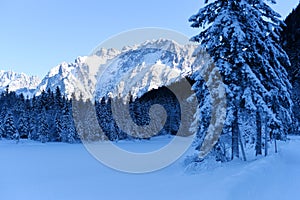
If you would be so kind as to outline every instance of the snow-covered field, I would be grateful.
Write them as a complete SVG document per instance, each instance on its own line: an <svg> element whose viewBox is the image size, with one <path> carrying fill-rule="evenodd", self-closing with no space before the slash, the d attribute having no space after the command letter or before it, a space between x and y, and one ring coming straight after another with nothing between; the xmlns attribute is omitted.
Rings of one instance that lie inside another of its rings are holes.
<svg viewBox="0 0 300 200"><path fill-rule="evenodd" d="M198 200L205 199L252 200L256 199L273 200L298 199L300 194L299 190L300 186L300 137L293 137L286 143L279 143L279 154L272 153L266 158L262 157L250 162L236 161L228 163L214 163L203 165L198 168L197 173L186 170L183 164L184 158L182 158L167 168L149 174L131 174L119 172L104 166L90 155L82 144L72 144L51 143L43 144L30 141L21 141L18 145L11 141L0 141L0 200L65 200L122 199L126 200L143 199L157 200L162 199L193 199ZM164 138L154 140L135 142L126 141L120 144L131 150L141 151L143 149L150 149L165 142Z"/></svg>

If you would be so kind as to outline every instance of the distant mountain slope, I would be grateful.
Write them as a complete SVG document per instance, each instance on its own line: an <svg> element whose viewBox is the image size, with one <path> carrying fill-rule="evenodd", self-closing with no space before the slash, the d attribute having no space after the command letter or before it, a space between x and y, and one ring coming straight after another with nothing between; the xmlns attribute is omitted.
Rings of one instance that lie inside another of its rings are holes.
<svg viewBox="0 0 300 200"><path fill-rule="evenodd" d="M162 86L168 85L181 79L191 72L191 67L194 60L192 56L196 46L190 44L186 45L181 45L172 40L160 39L159 40L147 41L133 49L123 52L105 66L106 68L102 70L102 75L99 79L97 86L96 93L97 97L109 96L114 97L119 96L124 97L130 93L135 98L140 97L147 92L153 89L156 89Z"/></svg>
<svg viewBox="0 0 300 200"><path fill-rule="evenodd" d="M8 84L11 90L21 92L27 95L40 95L42 91L50 89L54 91L56 87L60 88L62 93L70 98L74 92L76 98L83 97L83 99L93 99L96 86L97 86L96 94L99 96L105 96L109 93L116 92L129 92L119 87L124 78L128 80L126 84L131 83L129 87L133 87L134 95L139 96L148 91L159 87L169 82L175 81L185 73L189 73L192 62L192 55L196 47L190 44L186 45L181 45L172 40L160 39L159 40L147 41L139 45L135 45L132 47L124 47L121 51L114 49L101 49L97 51L91 56L78 57L73 64L64 62L51 69L45 77L41 81L36 77L30 77L22 73L18 74L13 72L7 72L1 71L0 75L0 88L3 92ZM138 80L143 82L136 82L133 84L132 80ZM118 91L112 91L117 87ZM97 80L99 75L101 80ZM149 80L144 82L145 78ZM172 68L177 70L171 70Z"/></svg>
<svg viewBox="0 0 300 200"><path fill-rule="evenodd" d="M56 86L60 88L62 93L70 98L74 92L76 98L82 95L84 99L92 98L95 86L97 79L97 73L101 65L106 63L109 60L113 58L120 53L118 50L112 49L102 49L93 56L91 57L78 57L74 63L67 63L65 62L51 69L46 76L37 87L35 94L38 95L44 90L49 90L47 89L55 90ZM97 68L89 62L92 60L97 62Z"/></svg>
<svg viewBox="0 0 300 200"><path fill-rule="evenodd" d="M26 96L31 96L31 94L33 94L35 90L40 83L41 81L38 77L34 76L29 76L23 73L17 73L12 71L8 71L0 70L0 92L5 91L7 86L9 86L9 90L12 91L16 91L19 95L19 93L23 93Z"/></svg>

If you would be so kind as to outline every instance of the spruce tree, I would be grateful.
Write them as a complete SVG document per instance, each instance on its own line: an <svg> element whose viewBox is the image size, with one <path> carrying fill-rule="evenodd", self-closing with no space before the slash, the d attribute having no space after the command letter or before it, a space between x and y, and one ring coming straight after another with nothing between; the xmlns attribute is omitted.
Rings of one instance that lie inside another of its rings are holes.
<svg viewBox="0 0 300 200"><path fill-rule="evenodd" d="M223 81L226 86L227 106L227 116L223 130L223 134L229 134L231 138L231 158L239 157L239 145L240 129L245 123L242 116L246 113L256 116L256 110L262 110L258 113L260 117L266 119L264 123L266 127L265 137L270 137L271 133L275 133L283 139L288 132L292 121L292 111L291 113L292 102L290 96L291 85L287 77L287 73L285 67L289 65L289 61L285 52L280 46L278 33L283 22L279 19L280 15L274 11L264 0L219 0L213 1L205 0L205 7L201 8L198 13L192 16L189 20L193 28L202 28L201 32L197 35L191 38L192 41L199 42L211 57L223 78ZM198 77L195 87L200 90L202 87ZM254 120L252 124L252 130L256 130L257 126Z"/></svg>
<svg viewBox="0 0 300 200"><path fill-rule="evenodd" d="M38 136L37 140L43 142L41 143L45 143L49 141L49 127L47 121L46 111L45 108L43 108L41 113L38 116L38 126L37 131L38 129L37 136Z"/></svg>
<svg viewBox="0 0 300 200"><path fill-rule="evenodd" d="M293 113L294 111L295 119L295 123L299 124L300 120L300 67L299 69L300 63L300 8L300 3L289 15L285 20L286 26L283 26L283 30L281 33L281 41L283 48L287 53L291 62L291 66L289 66L286 68L289 75L289 78L293 86L292 94L292 98L294 102Z"/></svg>
<svg viewBox="0 0 300 200"><path fill-rule="evenodd" d="M20 138L25 139L29 138L28 137L29 130L29 126L28 122L29 124L28 113L29 115L28 111L27 114L24 109L23 111L21 111L18 122L18 131L20 135Z"/></svg>
<svg viewBox="0 0 300 200"><path fill-rule="evenodd" d="M5 120L7 113L7 104L4 99L6 98L2 95L1 96L2 102L0 114L0 118L4 120L0 120L0 138L4 138L6 137L5 126L5 122L4 118Z"/></svg>
<svg viewBox="0 0 300 200"><path fill-rule="evenodd" d="M37 140L38 138L38 128L39 126L38 117L41 110L39 110L38 101L37 97L34 96L31 100L31 102L27 102L27 106L29 110L29 127L28 125L29 130L29 134L28 138L32 140Z"/></svg>
<svg viewBox="0 0 300 200"><path fill-rule="evenodd" d="M61 128L60 133L60 137L62 142L71 143L75 143L78 139L76 133L75 126L73 121L72 114L70 108L70 106L66 100L62 115L59 121L60 121L60 126Z"/></svg>
<svg viewBox="0 0 300 200"><path fill-rule="evenodd" d="M9 110L7 113L5 120L4 129L6 138L9 139L14 139L19 140L19 134L15 126L14 119L12 112Z"/></svg>

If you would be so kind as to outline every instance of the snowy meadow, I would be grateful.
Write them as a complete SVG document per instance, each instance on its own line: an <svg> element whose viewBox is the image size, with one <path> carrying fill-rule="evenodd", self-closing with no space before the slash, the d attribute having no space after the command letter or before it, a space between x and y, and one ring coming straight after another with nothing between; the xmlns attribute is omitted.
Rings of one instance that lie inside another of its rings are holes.
<svg viewBox="0 0 300 200"><path fill-rule="evenodd" d="M11 71L0 70L0 200L92 200L96 199L155 200L181 199L194 200L288 200L299 199L300 177L300 78L299 74L300 42L300 4L284 21L271 5L276 0L205 0L203 6L188 19L191 27L199 31L193 36L186 36L175 31L159 28L144 28L123 32L108 39L94 49L90 55L79 57L73 62L63 62L50 70L43 79Z"/></svg>
<svg viewBox="0 0 300 200"><path fill-rule="evenodd" d="M36 200L45 199L49 200L116 199L155 199L159 200L172 199L193 199L238 200L242 199L249 200L261 199L274 200L293 199L297 198L300 185L300 137L292 136L288 142L279 142L279 154L272 153L267 158L259 157L254 160L246 162L238 160L227 163L222 163L211 161L199 163L195 166L185 166L185 156L181 157L178 161L163 169L155 172L143 174L128 174L106 167L89 154L82 144L48 143L44 144L37 142L22 140L17 145L14 141L0 140L0 156L1 160L0 169L1 173L0 186L1 199L10 200ZM152 140L142 141L125 141L118 143L119 147L132 151L145 152L164 145L168 138L160 137Z"/></svg>

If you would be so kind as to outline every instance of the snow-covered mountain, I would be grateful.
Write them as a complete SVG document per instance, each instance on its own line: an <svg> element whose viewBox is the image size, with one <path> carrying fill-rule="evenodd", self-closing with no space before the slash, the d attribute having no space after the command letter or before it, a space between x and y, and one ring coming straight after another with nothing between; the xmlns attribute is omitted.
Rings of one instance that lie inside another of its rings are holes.
<svg viewBox="0 0 300 200"><path fill-rule="evenodd" d="M96 93L97 98L106 96L115 97L125 97L130 93L134 98L142 96L145 93L153 89L156 89L164 85L168 85L181 79L187 75L191 71L191 67L194 59L193 56L196 46L189 44L185 45L181 45L172 40L160 39L159 40L147 41L133 49L123 52L110 62L106 64L104 71L102 71L97 84Z"/></svg>
<svg viewBox="0 0 300 200"><path fill-rule="evenodd" d="M196 47L190 44L186 45L181 45L172 40L160 39L159 40L147 41L139 45L135 45L131 47L124 47L121 51L114 49L101 49L95 52L92 56L78 57L74 63L62 63L50 70L46 76L37 87L36 91L36 95L49 88L53 90L58 86L64 94L69 97L74 93L77 99L80 95L85 99L93 99L96 87L96 96L105 96L112 93L114 88L118 88L118 91L114 91L116 94L122 92L129 92L119 85L124 85L123 80L127 80L126 84L131 83L133 79L139 79L143 82L135 82L135 85L130 85L136 92L136 96L161 86L169 82L175 81L182 75L189 72L192 60L192 55ZM177 71L171 69L176 67Z"/></svg>
<svg viewBox="0 0 300 200"><path fill-rule="evenodd" d="M10 91L16 91L18 94L23 93L26 97L28 94L29 98L34 92L37 87L40 83L41 81L38 77L34 76L29 76L23 73L17 73L12 71L8 71L0 70L0 92L5 91L8 85Z"/></svg>
<svg viewBox="0 0 300 200"><path fill-rule="evenodd" d="M96 87L96 96L106 96L113 93L117 94L128 92L128 87L124 88L124 85L131 87L134 96L140 96L144 93L150 90L175 81L179 78L190 72L190 68L192 63L192 55L196 47L193 44L181 45L172 40L160 39L145 42L141 44L129 47L125 47L121 50L111 49L100 49L90 56L78 57L73 64L64 62L51 69L45 77L41 81L36 77L29 77L24 74L15 74L12 72L1 72L0 85L3 89L9 84L11 90L15 90L22 91L26 89L36 95L40 95L43 90L47 91L49 88L54 91L56 87L60 88L62 93L70 98L74 92L76 99L81 96L85 99L89 98L93 99Z"/></svg>
<svg viewBox="0 0 300 200"><path fill-rule="evenodd" d="M56 86L60 88L62 93L70 98L74 92L76 98L79 98L81 96L85 99L93 97L94 90L97 79L97 73L100 67L116 56L121 52L115 49L101 49L92 56L78 57L74 63L68 63L64 62L57 66L51 69L46 76L37 87L35 94L38 95L44 90L49 90L47 89L55 90Z"/></svg>

